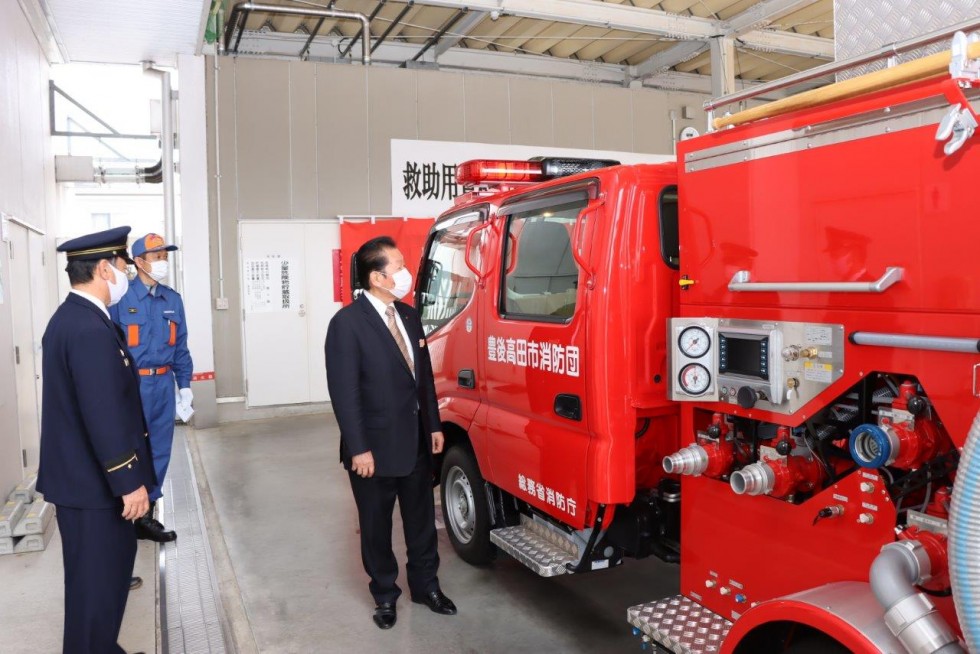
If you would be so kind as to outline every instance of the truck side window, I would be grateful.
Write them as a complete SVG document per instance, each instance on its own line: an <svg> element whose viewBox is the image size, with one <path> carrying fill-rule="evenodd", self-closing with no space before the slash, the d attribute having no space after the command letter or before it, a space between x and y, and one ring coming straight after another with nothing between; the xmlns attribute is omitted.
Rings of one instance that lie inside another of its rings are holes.
<svg viewBox="0 0 980 654"><path fill-rule="evenodd" d="M427 336L447 323L467 306L475 288L475 276L465 262L466 241L470 231L480 225L480 214L471 214L455 220L442 229L438 229L431 238L423 265L418 305L424 330ZM470 261L478 266L480 261L478 239L474 239Z"/></svg>
<svg viewBox="0 0 980 654"><path fill-rule="evenodd" d="M571 318L575 311L579 269L571 250L571 238L577 217L588 202L584 199L512 215L508 221L507 236L504 247L504 286L501 299L501 312L508 317L540 319L545 318L564 322Z"/></svg>
<svg viewBox="0 0 980 654"><path fill-rule="evenodd" d="M678 195L676 186L668 186L661 192L659 200L660 238L661 255L666 265L675 270L679 269L679 242L678 219Z"/></svg>

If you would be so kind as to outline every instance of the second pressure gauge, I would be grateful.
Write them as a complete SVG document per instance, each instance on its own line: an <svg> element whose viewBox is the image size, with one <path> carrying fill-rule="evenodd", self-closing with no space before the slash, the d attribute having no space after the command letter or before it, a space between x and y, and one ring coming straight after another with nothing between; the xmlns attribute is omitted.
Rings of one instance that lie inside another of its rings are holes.
<svg viewBox="0 0 980 654"><path fill-rule="evenodd" d="M678 344L681 352L686 356L690 358L699 358L708 352L711 344L710 337L706 330L698 326L689 326L680 333Z"/></svg>
<svg viewBox="0 0 980 654"><path fill-rule="evenodd" d="M679 379L680 385L683 391L690 395L702 395L709 389L711 382L711 374L706 367L698 363L690 363L683 367L679 374Z"/></svg>

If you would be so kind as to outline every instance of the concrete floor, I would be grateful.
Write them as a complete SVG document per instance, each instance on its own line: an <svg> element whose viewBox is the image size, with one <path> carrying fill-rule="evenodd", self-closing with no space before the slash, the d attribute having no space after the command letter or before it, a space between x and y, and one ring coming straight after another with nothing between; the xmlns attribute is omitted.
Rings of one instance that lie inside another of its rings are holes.
<svg viewBox="0 0 980 654"><path fill-rule="evenodd" d="M64 603L63 569L60 534L56 530L46 550L42 552L0 556L0 652L7 654L52 654L61 651L63 633ZM158 632L156 601L157 570L154 543L140 540L134 572L144 580L144 586L130 593L119 642L127 652L155 652Z"/></svg>
<svg viewBox="0 0 980 654"><path fill-rule="evenodd" d="M542 579L506 555L484 569L471 566L455 556L444 530L440 530L441 585L459 608L459 616L442 617L410 602L404 580L398 623L392 631L377 630L371 619L373 606L360 560L356 513L346 473L337 462L338 429L331 414L238 423L193 433L191 440L224 603L240 652L308 653L313 652L422 652L457 653L626 652L640 649L624 619L627 606L678 593L678 568L656 560L628 561L617 569L572 577ZM395 513L396 553L404 570L404 545L397 509Z"/></svg>

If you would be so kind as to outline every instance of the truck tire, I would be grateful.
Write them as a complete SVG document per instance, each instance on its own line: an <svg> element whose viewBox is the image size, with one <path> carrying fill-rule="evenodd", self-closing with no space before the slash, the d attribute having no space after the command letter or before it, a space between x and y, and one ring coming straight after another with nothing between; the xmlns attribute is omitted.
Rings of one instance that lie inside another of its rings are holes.
<svg viewBox="0 0 980 654"><path fill-rule="evenodd" d="M472 451L467 447L458 444L449 450L443 462L441 476L441 503L446 530L454 549L461 558L471 564L478 565L491 562L495 550L490 540L490 520L484 481Z"/></svg>

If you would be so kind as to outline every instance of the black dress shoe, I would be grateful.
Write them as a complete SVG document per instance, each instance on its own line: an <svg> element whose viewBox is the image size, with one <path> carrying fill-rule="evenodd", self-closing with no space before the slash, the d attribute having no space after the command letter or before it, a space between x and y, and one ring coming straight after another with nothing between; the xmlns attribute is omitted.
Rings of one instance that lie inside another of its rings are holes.
<svg viewBox="0 0 980 654"><path fill-rule="evenodd" d="M129 590L131 591L139 589L143 584L143 580L137 576L133 576L130 581Z"/></svg>
<svg viewBox="0 0 980 654"><path fill-rule="evenodd" d="M412 602L426 605L433 612L444 615L455 615L457 612L457 608L450 599L443 594L441 590L435 590L421 597L412 597Z"/></svg>
<svg viewBox="0 0 980 654"><path fill-rule="evenodd" d="M377 605L373 617L375 624L381 629L390 629L395 625L397 618L396 607L394 603L386 602Z"/></svg>
<svg viewBox="0 0 980 654"><path fill-rule="evenodd" d="M173 531L169 531L158 521L148 515L135 520L136 534L138 539L149 540L159 543L163 543L175 541L178 535Z"/></svg>

